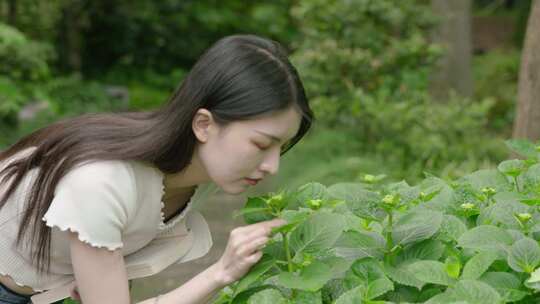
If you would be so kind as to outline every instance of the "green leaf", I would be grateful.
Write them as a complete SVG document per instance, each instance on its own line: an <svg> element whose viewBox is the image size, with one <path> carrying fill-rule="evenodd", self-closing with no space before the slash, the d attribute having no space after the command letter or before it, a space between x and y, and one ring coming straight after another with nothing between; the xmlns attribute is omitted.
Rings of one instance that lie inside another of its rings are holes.
<svg viewBox="0 0 540 304"><path fill-rule="evenodd" d="M382 210L378 207L381 200L381 195L375 192L360 189L354 192L354 196L346 200L347 206L352 213L359 217L367 219L378 219L382 217Z"/></svg>
<svg viewBox="0 0 540 304"><path fill-rule="evenodd" d="M512 177L516 177L520 175L526 168L526 163L522 160L515 159L511 160L507 160L502 162L498 165L498 170L503 173Z"/></svg>
<svg viewBox="0 0 540 304"><path fill-rule="evenodd" d="M245 290L249 288L249 286L255 282L265 273L269 270L275 265L275 261L273 257L267 255L263 255L259 262L251 268L247 275L244 276L237 284L234 290L233 298L234 297Z"/></svg>
<svg viewBox="0 0 540 304"><path fill-rule="evenodd" d="M461 178L459 181L465 182L471 185L473 188L479 192L484 188L489 187L494 188L498 192L504 191L508 191L513 189L512 185L502 173L495 169L484 169L472 173Z"/></svg>
<svg viewBox="0 0 540 304"><path fill-rule="evenodd" d="M442 213L438 212L424 210L426 211L418 211L410 212L399 218L395 224L392 231L392 237L395 243L403 245L409 244L427 239L434 235L439 229L442 222Z"/></svg>
<svg viewBox="0 0 540 304"><path fill-rule="evenodd" d="M467 226L463 223L464 222L455 216L445 214L440 228L438 234L438 238L444 241L448 242L453 241L457 242L460 236L467 231Z"/></svg>
<svg viewBox="0 0 540 304"><path fill-rule="evenodd" d="M495 289L503 299L506 302L513 302L518 301L528 295L528 292L521 290L521 283L518 277L512 273L504 272L488 272L482 275L479 280L486 283Z"/></svg>
<svg viewBox="0 0 540 304"><path fill-rule="evenodd" d="M421 182L419 186L422 192L427 193L437 192L438 194L428 201L419 205L418 208L426 208L431 210L440 211L446 211L450 210L452 206L453 196L453 190L444 180L434 177L429 177Z"/></svg>
<svg viewBox="0 0 540 304"><path fill-rule="evenodd" d="M308 291L316 291L322 288L326 282L332 279L333 275L332 271L329 266L319 261L314 261L313 263L306 267L298 274L294 273L285 272L281 273L276 277L281 286L293 289L298 289Z"/></svg>
<svg viewBox="0 0 540 304"><path fill-rule="evenodd" d="M526 187L532 189L539 189L540 185L540 164L536 164L532 166L531 166L523 176L523 182L525 186Z"/></svg>
<svg viewBox="0 0 540 304"><path fill-rule="evenodd" d="M517 221L513 214L526 213L530 212L530 208L526 205L509 199L508 200L496 203L492 208L490 214L486 217L490 219L492 224L496 224L499 223L503 224L508 228L514 228L519 229L520 227L518 220Z"/></svg>
<svg viewBox="0 0 540 304"><path fill-rule="evenodd" d="M335 304L352 304L363 303L363 298L365 291L365 287L361 285L360 285L344 293L336 300Z"/></svg>
<svg viewBox="0 0 540 304"><path fill-rule="evenodd" d="M382 258L385 247L385 240L379 233L369 232L345 231L334 245L333 251L338 256L350 259L356 259L366 257L373 257Z"/></svg>
<svg viewBox="0 0 540 304"><path fill-rule="evenodd" d="M391 193L397 193L401 199L403 204L408 204L419 197L421 190L417 187L412 187L408 185L406 181L401 181L399 182L390 184L385 187L386 192ZM437 193L430 193L423 199L427 200L431 199ZM431 198L427 196L432 195Z"/></svg>
<svg viewBox="0 0 540 304"><path fill-rule="evenodd" d="M401 263L406 261L417 260L438 260L442 255L444 251L444 245L439 241L433 239L429 239L411 245L404 248L403 252L397 256L397 263Z"/></svg>
<svg viewBox="0 0 540 304"><path fill-rule="evenodd" d="M511 139L505 141L506 146L511 150L516 153L527 158L531 159L535 159L537 156L538 152L536 151L534 143L526 139Z"/></svg>
<svg viewBox="0 0 540 304"><path fill-rule="evenodd" d="M495 226L487 225L482 225L471 229L463 234L458 240L458 244L460 247L478 250L481 251L486 251L495 250L499 251L503 250L508 246L512 244L513 240L512 236L508 232L501 228Z"/></svg>
<svg viewBox="0 0 540 304"><path fill-rule="evenodd" d="M408 270L413 273L417 279L426 283L430 283L448 286L449 285L453 284L454 280L447 274L444 264L440 262L436 261L419 261L409 265Z"/></svg>
<svg viewBox="0 0 540 304"><path fill-rule="evenodd" d="M328 266L331 270L332 268L333 277L338 277L348 270L349 270L354 261L355 260L350 260L338 257L327 257L325 258L321 258L319 261L324 264Z"/></svg>
<svg viewBox="0 0 540 304"><path fill-rule="evenodd" d="M462 275L462 279L476 279L480 277L491 265L497 258L497 256L494 252L485 251L479 253L471 258L465 265Z"/></svg>
<svg viewBox="0 0 540 304"><path fill-rule="evenodd" d="M514 243L511 247L508 256L508 265L514 270L518 272L523 272L532 273L536 267L540 264L540 247L536 241L530 238L523 238Z"/></svg>
<svg viewBox="0 0 540 304"><path fill-rule="evenodd" d="M334 245L334 244L340 236L344 225L344 221L341 215L322 212L318 212L313 215L307 220L298 226L290 235L290 247L296 255L300 255L304 252L309 253L315 253L329 248Z"/></svg>
<svg viewBox="0 0 540 304"><path fill-rule="evenodd" d="M460 261L457 257L453 256L448 256L445 261L445 269L449 277L455 279L459 278L460 275L461 267L462 266Z"/></svg>
<svg viewBox="0 0 540 304"><path fill-rule="evenodd" d="M366 285L370 282L380 278L385 277L384 271L381 264L377 259L369 258L365 258L361 259L355 260L350 270Z"/></svg>
<svg viewBox="0 0 540 304"><path fill-rule="evenodd" d="M366 291L365 298L371 300L380 296L384 294L389 291L393 290L394 286L392 282L388 279L384 277L371 282L370 282L368 286Z"/></svg>
<svg viewBox="0 0 540 304"><path fill-rule="evenodd" d="M322 304L322 298L321 293L320 291L314 292L305 291L301 290L296 290L294 296L292 300L292 303L299 304Z"/></svg>
<svg viewBox="0 0 540 304"><path fill-rule="evenodd" d="M395 267L391 265L385 264L384 267L385 274L389 277L394 281L400 284L417 288L419 291L425 284L424 282L416 278L415 274L411 271L410 271L408 267L410 263L402 263Z"/></svg>
<svg viewBox="0 0 540 304"><path fill-rule="evenodd" d="M326 186L316 182L312 182L299 187L297 191L292 197L291 202L287 208L290 209L295 209L299 207L308 207L306 204L308 200L317 199L323 200L327 200L329 198Z"/></svg>
<svg viewBox="0 0 540 304"><path fill-rule="evenodd" d="M283 210L280 217L287 221L287 224L272 229L272 234L279 233L285 233L289 232L293 230L301 223L307 219L312 213L308 210Z"/></svg>
<svg viewBox="0 0 540 304"><path fill-rule="evenodd" d="M287 301L279 291L275 289L265 289L252 295L248 300L247 304L287 304Z"/></svg>
<svg viewBox="0 0 540 304"><path fill-rule="evenodd" d="M468 303L481 304L491 304L500 303L501 298L497 291L489 285L485 283L480 281L470 280L461 280L447 291L455 301L464 301Z"/></svg>
<svg viewBox="0 0 540 304"><path fill-rule="evenodd" d="M425 304L472 304L465 301L461 301L455 300L453 296L449 293L445 292L434 296L424 303Z"/></svg>
<svg viewBox="0 0 540 304"><path fill-rule="evenodd" d="M349 201L353 202L356 201L356 198L359 197L362 191L366 190L363 184L359 183L337 183L328 187L327 192L330 198L342 200L346 202Z"/></svg>
<svg viewBox="0 0 540 304"><path fill-rule="evenodd" d="M540 282L540 268L539 268L532 272L530 277L527 281L527 282L532 283L536 283Z"/></svg>
<svg viewBox="0 0 540 304"><path fill-rule="evenodd" d="M268 208L264 199L260 197L250 197L243 208L238 212L244 216L244 221L248 224L253 224L259 222L273 219L274 217L272 214L270 209Z"/></svg>

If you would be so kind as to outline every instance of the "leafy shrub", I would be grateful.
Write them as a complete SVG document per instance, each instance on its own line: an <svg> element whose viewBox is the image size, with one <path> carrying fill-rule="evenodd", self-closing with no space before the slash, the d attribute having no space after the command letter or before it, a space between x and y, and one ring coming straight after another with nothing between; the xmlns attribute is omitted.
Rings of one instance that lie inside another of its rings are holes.
<svg viewBox="0 0 540 304"><path fill-rule="evenodd" d="M286 219L288 224L273 230L273 237L263 250L264 256L240 281L222 290L214 303L405 303L468 303L472 304L517 303L535 303L540 301L540 188L540 142L537 146L524 140L507 141L508 146L528 159L502 161L496 169L479 170L450 182L430 175L415 187L403 182L385 184L381 181L385 176L365 176L362 182L334 184L328 187L315 182L304 185L295 190L283 190L278 193L249 198L244 208L239 212L249 224L278 217Z"/></svg>
<svg viewBox="0 0 540 304"><path fill-rule="evenodd" d="M420 175L425 170L432 172L442 172L450 178L482 163L498 162L503 156L497 136L488 132L489 114L496 104L494 98L483 98L473 101L463 100L456 97L444 103L438 102L427 94L430 72L442 50L428 40L428 33L435 21L425 1L342 1L334 2L321 1L300 1L293 9L292 13L297 19L303 36L296 45L292 60L298 66L319 121L330 127L345 127L356 130L356 141L362 143L359 154L375 154L399 165L404 173L415 176ZM464 163L471 164L461 168Z"/></svg>
<svg viewBox="0 0 540 304"><path fill-rule="evenodd" d="M73 75L58 77L52 79L44 85L43 90L49 100L54 112L59 116L75 115L92 112L114 111L122 108L123 106L119 100L111 97L106 94L105 85L95 81L83 80L79 74L71 74Z"/></svg>
<svg viewBox="0 0 540 304"><path fill-rule="evenodd" d="M517 49L515 50L494 50L482 55L475 56L473 64L475 76L475 96L477 99L492 98L494 103L487 116L489 121L488 125L490 129L500 132L504 131L507 136L511 136L511 132L512 124L514 119L517 94L517 87L519 71L520 53Z"/></svg>
<svg viewBox="0 0 540 304"><path fill-rule="evenodd" d="M15 80L38 80L46 78L49 74L49 69L47 61L53 57L54 53L50 45L40 42L33 41L29 39L22 33L13 27L0 23L0 74L5 75Z"/></svg>
<svg viewBox="0 0 540 304"><path fill-rule="evenodd" d="M291 10L298 23L302 34L300 39L293 44L294 52L292 59L301 71L308 92L319 116L327 122L333 124L357 118L362 109L362 101L357 98L358 91L371 95L385 95L387 101L398 100L407 100L412 96L427 89L427 80L429 70L440 52L440 49L428 41L428 30L434 22L428 6L422 4L418 1L397 2L389 0L377 1L341 1L337 2L319 0L315 1L301 1Z"/></svg>
<svg viewBox="0 0 540 304"><path fill-rule="evenodd" d="M49 71L48 60L54 57L54 53L50 45L28 39L25 35L13 27L0 23L0 127L5 129L7 125L13 125L17 123L17 113L36 93L34 86L38 83L45 80L50 76Z"/></svg>
<svg viewBox="0 0 540 304"><path fill-rule="evenodd" d="M12 80L4 76L0 76L0 124L14 124L16 115L25 101L25 97L22 91L15 84Z"/></svg>

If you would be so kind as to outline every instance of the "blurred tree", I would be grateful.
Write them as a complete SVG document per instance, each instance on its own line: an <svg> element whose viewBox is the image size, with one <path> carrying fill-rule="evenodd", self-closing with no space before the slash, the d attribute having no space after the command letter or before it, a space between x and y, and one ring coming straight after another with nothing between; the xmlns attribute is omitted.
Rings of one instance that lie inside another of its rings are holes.
<svg viewBox="0 0 540 304"><path fill-rule="evenodd" d="M88 2L84 9L87 14L89 25L83 29L84 45L82 56L82 70L88 74L101 74L112 67L152 69L162 72L168 72L174 68L189 68L201 53L214 42L223 36L239 33L252 33L276 39L287 45L294 39L295 29L292 25L289 11L291 0L265 1L252 1L234 0L224 1L208 0L204 1L182 0L153 1L149 0L93 0Z"/></svg>
<svg viewBox="0 0 540 304"><path fill-rule="evenodd" d="M16 24L17 8L17 0L8 0L7 3L8 10L7 23L11 25L15 25Z"/></svg>
<svg viewBox="0 0 540 304"><path fill-rule="evenodd" d="M434 96L440 99L447 99L449 91L454 90L462 96L467 97L471 96L473 92L473 83L471 62L472 56L471 17L471 0L432 0L432 6L434 13L438 16L442 17L440 23L435 29L433 35L434 42L444 46L446 51L438 63L438 69L435 68L430 88Z"/></svg>
<svg viewBox="0 0 540 304"><path fill-rule="evenodd" d="M540 0L534 0L532 4L531 12L529 17L522 57L518 88L518 100L516 116L514 123L513 138L525 138L536 141L540 138Z"/></svg>
<svg viewBox="0 0 540 304"><path fill-rule="evenodd" d="M54 44L59 60L51 65L55 68L59 68L63 72L82 71L85 76L100 76L114 68L126 69L130 74L137 75L142 69L166 73L177 68L189 68L201 53L214 42L224 36L237 33L252 33L278 40L287 46L295 39L297 32L289 11L293 1L289 0L266 1L260 0L251 1L235 0L222 1L212 0L165 0L161 1L145 0L6 0L0 2L0 17L26 35L30 39Z"/></svg>
<svg viewBox="0 0 540 304"><path fill-rule="evenodd" d="M57 23L57 50L60 57L65 59L57 63L60 67L66 70L79 72L82 67L82 57L83 39L82 32L85 26L88 26L88 19L87 14L84 9L88 4L88 1L69 1L60 7L59 6L61 16Z"/></svg>

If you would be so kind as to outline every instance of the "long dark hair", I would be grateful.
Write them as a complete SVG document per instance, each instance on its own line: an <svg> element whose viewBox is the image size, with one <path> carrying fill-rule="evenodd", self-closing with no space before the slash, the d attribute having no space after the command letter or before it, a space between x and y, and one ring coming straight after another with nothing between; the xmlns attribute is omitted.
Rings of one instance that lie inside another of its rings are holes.
<svg viewBox="0 0 540 304"><path fill-rule="evenodd" d="M32 254L32 261L36 261L39 274L50 269L50 228L41 220L48 209L54 196L54 190L60 179L77 164L90 160L135 160L150 163L166 174L182 171L190 162L197 142L191 126L193 117L198 109L203 108L210 110L218 124L225 125L234 121L251 119L258 116L262 116L294 106L302 115L300 129L293 139L283 148L282 155L296 144L308 131L314 118L298 73L288 59L286 50L276 41L253 35L232 35L220 39L202 55L166 103L155 111L87 114L57 121L24 137L4 151L0 151L0 163L26 148L35 147L33 151L23 158L14 160L0 172L0 185L7 182L9 186L0 199L0 210L29 170L39 167L39 171L26 198L26 206L18 232L16 245L19 246L28 227L32 227L31 248L37 248Z"/></svg>

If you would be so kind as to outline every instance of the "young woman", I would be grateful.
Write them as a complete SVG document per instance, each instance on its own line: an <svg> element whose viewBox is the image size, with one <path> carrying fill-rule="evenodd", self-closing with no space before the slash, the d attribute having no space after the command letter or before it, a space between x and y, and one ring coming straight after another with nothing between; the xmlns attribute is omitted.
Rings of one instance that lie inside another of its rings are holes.
<svg viewBox="0 0 540 304"><path fill-rule="evenodd" d="M232 35L219 40L203 54L166 104L155 111L89 114L56 122L21 139L0 154L0 294L0 303L30 303L30 295L57 287L74 278L80 299L86 304L130 303L126 265L131 257L144 249L161 231L182 223L191 198L199 184L212 183L228 194L239 194L266 177L278 171L280 157L301 139L310 128L313 118L299 75L287 58L285 50L275 41L252 35ZM231 233L224 253L217 262L184 284L168 293L147 300L141 303L204 303L221 288L240 279L262 256L260 249L269 241L270 228L284 224L280 219L236 228ZM189 246L199 246L197 236Z"/></svg>

